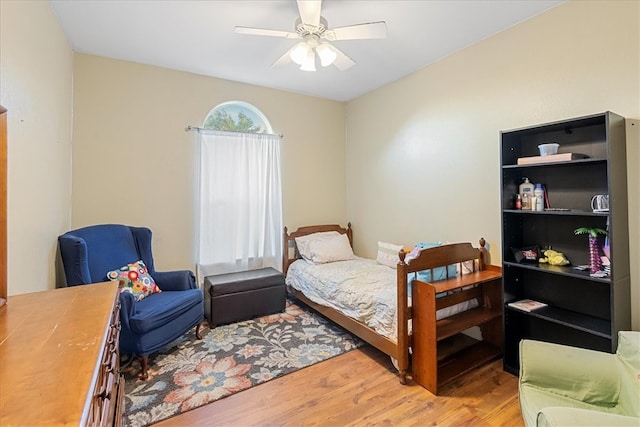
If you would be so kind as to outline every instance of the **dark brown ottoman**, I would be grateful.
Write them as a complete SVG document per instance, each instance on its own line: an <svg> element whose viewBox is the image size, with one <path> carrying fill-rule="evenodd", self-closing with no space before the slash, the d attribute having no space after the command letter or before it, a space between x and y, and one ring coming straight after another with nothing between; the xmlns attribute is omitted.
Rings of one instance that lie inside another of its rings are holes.
<svg viewBox="0 0 640 427"><path fill-rule="evenodd" d="M273 268L264 268L255 270L209 276L205 277L204 285L205 307L205 314L211 328L223 324L235 322L284 311L286 302L286 292L284 275Z"/></svg>

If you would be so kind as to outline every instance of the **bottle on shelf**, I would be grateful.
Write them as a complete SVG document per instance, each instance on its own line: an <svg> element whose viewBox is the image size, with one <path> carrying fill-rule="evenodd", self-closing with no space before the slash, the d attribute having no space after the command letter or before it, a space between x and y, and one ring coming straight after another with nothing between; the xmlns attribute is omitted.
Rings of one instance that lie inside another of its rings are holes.
<svg viewBox="0 0 640 427"><path fill-rule="evenodd" d="M535 197L536 201L535 206L535 210L538 211L543 211L543 198L541 197Z"/></svg>
<svg viewBox="0 0 640 427"><path fill-rule="evenodd" d="M532 210L539 211L543 211L544 209L544 192L543 185L540 183L536 183L533 192L533 197L534 195L536 201L535 206L532 206Z"/></svg>
<svg viewBox="0 0 640 427"><path fill-rule="evenodd" d="M530 210L534 208L531 204L531 199L533 195L534 187L527 177L523 177L524 182L519 186L519 193L522 200L522 210Z"/></svg>

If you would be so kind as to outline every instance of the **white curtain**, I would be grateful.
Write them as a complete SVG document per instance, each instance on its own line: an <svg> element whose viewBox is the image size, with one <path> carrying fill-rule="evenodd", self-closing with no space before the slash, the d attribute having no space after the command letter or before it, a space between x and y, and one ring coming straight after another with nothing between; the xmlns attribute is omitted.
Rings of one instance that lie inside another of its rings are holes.
<svg viewBox="0 0 640 427"><path fill-rule="evenodd" d="M267 267L273 267L281 271L282 257L282 204L280 162L280 137L276 135L200 131L199 135L200 159L199 238L198 265L198 283L203 284L204 276Z"/></svg>

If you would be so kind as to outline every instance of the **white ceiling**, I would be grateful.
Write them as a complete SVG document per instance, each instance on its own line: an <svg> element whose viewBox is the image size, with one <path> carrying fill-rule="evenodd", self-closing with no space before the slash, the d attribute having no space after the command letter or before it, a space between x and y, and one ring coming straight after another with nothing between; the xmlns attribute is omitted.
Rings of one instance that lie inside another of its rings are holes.
<svg viewBox="0 0 640 427"><path fill-rule="evenodd" d="M234 25L292 31L299 11L294 0L50 0L73 49L78 52L152 65L341 101L350 100L411 73L455 52L562 3L562 0L461 0L394 0L325 0L322 5L322 13L331 28L381 20L386 21L388 35L387 39L338 41L333 43L357 63L343 72L332 66L313 72L300 71L295 64L273 69L270 65L299 40L236 34Z"/></svg>

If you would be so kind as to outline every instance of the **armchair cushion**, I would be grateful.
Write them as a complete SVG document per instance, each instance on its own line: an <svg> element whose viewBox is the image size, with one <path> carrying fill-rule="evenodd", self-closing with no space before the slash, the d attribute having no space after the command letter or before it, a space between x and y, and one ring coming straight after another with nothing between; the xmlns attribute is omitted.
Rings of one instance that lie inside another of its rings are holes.
<svg viewBox="0 0 640 427"><path fill-rule="evenodd" d="M200 323L203 318L202 292L197 288L185 291L168 291L152 295L139 302L134 301L132 294L128 293L120 293L120 300L122 304L121 312L122 328L120 338L120 350L122 354L148 355L157 351L178 338L185 332ZM184 301L185 305L179 305ZM153 324L153 318L157 323Z"/></svg>
<svg viewBox="0 0 640 427"><path fill-rule="evenodd" d="M129 319L129 324L132 331L137 334L143 334L154 329L159 325L169 325L190 308L202 304L202 295L201 290L178 291L165 291L154 295L136 303L135 308L135 312Z"/></svg>
<svg viewBox="0 0 640 427"><path fill-rule="evenodd" d="M604 406L612 406L616 404L619 397L620 381L615 361L611 354L550 343L527 340L523 340L520 345L521 362L520 373L520 382L521 386L537 388L549 393L574 399L582 402Z"/></svg>
<svg viewBox="0 0 640 427"><path fill-rule="evenodd" d="M640 332L622 331L618 335L618 350L614 354L531 340L522 340L520 344L520 362L519 399L523 418L526 426L592 426L633 425L640 426Z"/></svg>
<svg viewBox="0 0 640 427"><path fill-rule="evenodd" d="M129 292L133 294L136 301L140 301L145 297L152 294L162 292L149 273L143 261L139 261L126 265L117 270L108 271L107 276L109 280L121 282L121 292Z"/></svg>

